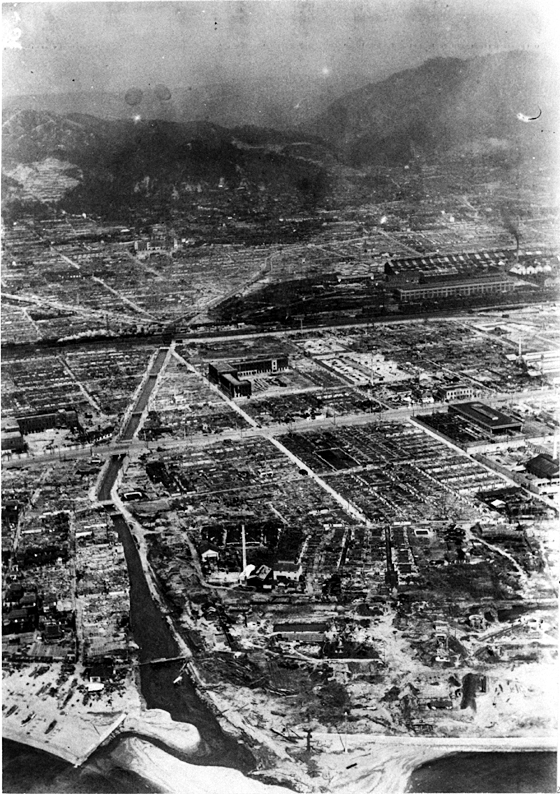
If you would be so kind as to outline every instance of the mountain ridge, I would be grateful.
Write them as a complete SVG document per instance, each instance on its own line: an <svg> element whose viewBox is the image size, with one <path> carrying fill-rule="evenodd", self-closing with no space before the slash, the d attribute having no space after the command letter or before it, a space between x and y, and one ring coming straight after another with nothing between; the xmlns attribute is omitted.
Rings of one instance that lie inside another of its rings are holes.
<svg viewBox="0 0 560 794"><path fill-rule="evenodd" d="M319 135L338 149L349 163L358 166L365 164L382 164L384 156L389 162L403 163L414 157L415 151L430 155L473 140L488 137L507 140L513 145L522 144L534 130L533 125L521 123L516 114L543 111L539 126L545 132L547 146L558 128L559 112L557 98L560 94L560 78L553 61L537 54L514 50L508 52L465 60L454 58L434 58L423 63L420 67L397 73L382 81L363 86L332 103L327 110L305 127L306 131Z"/></svg>
<svg viewBox="0 0 560 794"><path fill-rule="evenodd" d="M275 131L246 126L230 130L205 121L185 123L162 121L103 120L83 114L60 116L51 112L21 110L12 114L5 112L3 126L4 154L3 158L4 196L7 202L21 197L14 184L14 175L21 164L36 166L50 158L76 167L81 173L80 183L65 196L61 206L76 210L103 214L112 212L120 214L122 208L167 211L177 201L195 205L194 193L217 191L230 192L233 213L236 203L244 206L244 212L250 212L252 205L265 206L267 192L276 197L283 196L280 207L311 208L328 192L328 173L322 161L333 157L321 141L300 131ZM234 202L232 191L243 191Z"/></svg>
<svg viewBox="0 0 560 794"><path fill-rule="evenodd" d="M29 110L53 112L63 115L74 113L88 114L109 120L130 119L139 114L144 120L163 120L180 122L206 121L230 128L247 124L276 128L282 130L297 126L314 117L338 97L348 92L354 86L365 85L371 79L361 74L349 74L336 77L313 77L307 81L303 79L280 86L273 87L261 82L241 83L235 81L194 86L179 86L163 91L164 86L147 86L126 91L81 91L46 94L4 95L3 107L6 111Z"/></svg>
<svg viewBox="0 0 560 794"><path fill-rule="evenodd" d="M533 54L515 51L469 60L434 58L417 67L359 88L336 100L310 124L279 130L249 124L228 128L209 121L146 120L139 117L109 120L78 113L59 115L50 111L4 110L3 135L3 173L6 199L22 198L13 175L33 173L35 179L59 172L70 186L72 165L80 171L80 183L63 196L67 206L83 211L120 213L123 207L133 212L171 212L174 201L192 203L192 191L229 191L229 214L260 212L264 218L328 206L333 184L347 166L349 178L364 179L363 169L436 161L448 157L475 157L510 170L529 157L550 165L557 151L560 81L549 60ZM60 162L43 169L38 166L50 157ZM540 116L534 123L523 122L533 114ZM32 171L17 168L21 164L33 165Z"/></svg>

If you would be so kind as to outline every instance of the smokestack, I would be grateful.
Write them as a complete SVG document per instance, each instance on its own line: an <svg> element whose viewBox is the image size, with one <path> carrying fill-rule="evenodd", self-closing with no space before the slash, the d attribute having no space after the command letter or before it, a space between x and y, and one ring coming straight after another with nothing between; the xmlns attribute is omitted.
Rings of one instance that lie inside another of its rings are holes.
<svg viewBox="0 0 560 794"><path fill-rule="evenodd" d="M511 216L507 209L502 209L501 214L503 223L505 228L508 232L514 236L516 243L516 264L518 263L519 257L519 248L520 242L518 229Z"/></svg>
<svg viewBox="0 0 560 794"><path fill-rule="evenodd" d="M247 566L246 545L245 527L246 526L242 525L242 560L243 570L244 572Z"/></svg>

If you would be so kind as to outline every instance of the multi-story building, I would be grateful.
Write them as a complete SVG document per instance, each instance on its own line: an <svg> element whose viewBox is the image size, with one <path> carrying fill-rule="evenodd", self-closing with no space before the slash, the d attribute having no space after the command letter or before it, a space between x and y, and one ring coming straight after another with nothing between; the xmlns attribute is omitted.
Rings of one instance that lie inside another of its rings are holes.
<svg viewBox="0 0 560 794"><path fill-rule="evenodd" d="M251 382L244 378L260 374L275 373L288 368L289 364L288 356L282 356L235 361L209 363L208 374L209 380L219 386L230 398L243 397L250 397L252 392Z"/></svg>
<svg viewBox="0 0 560 794"><path fill-rule="evenodd" d="M242 397L251 397L252 389L250 381L240 379L231 364L225 362L219 363L209 364L208 376L210 381L215 384L231 398Z"/></svg>
<svg viewBox="0 0 560 794"><path fill-rule="evenodd" d="M439 395L442 400L447 401L452 401L470 399L476 395L472 385L461 383L445 386L439 389Z"/></svg>
<svg viewBox="0 0 560 794"><path fill-rule="evenodd" d="M60 409L59 411L40 414L34 414L17 417L16 420L20 431L22 435L37 432L43 432L44 430L65 427L76 427L79 423L76 411Z"/></svg>
<svg viewBox="0 0 560 794"><path fill-rule="evenodd" d="M397 297L401 303L416 303L431 300L438 300L458 296L472 297L485 294L494 293L504 294L513 291L516 286L516 282L506 276L498 275L490 275L467 279L461 279L403 286L396 289Z"/></svg>

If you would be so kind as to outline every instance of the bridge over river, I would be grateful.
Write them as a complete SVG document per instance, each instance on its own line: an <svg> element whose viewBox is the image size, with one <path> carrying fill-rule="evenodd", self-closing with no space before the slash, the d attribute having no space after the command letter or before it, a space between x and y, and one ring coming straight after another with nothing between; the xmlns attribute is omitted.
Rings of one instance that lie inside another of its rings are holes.
<svg viewBox="0 0 560 794"><path fill-rule="evenodd" d="M229 766L247 772L255 768L255 761L249 750L232 737L223 732L213 713L197 693L188 673L184 669L186 658L182 652L166 618L152 597L137 547L129 528L117 505L112 502L112 491L126 457L123 453L111 456L102 472L97 491L99 501L105 504L124 549L130 581L130 616L132 632L139 649L139 668L142 694L148 707L168 711L174 721L194 724L202 737L200 747L195 756L189 756L189 762L207 765ZM143 411L156 382L149 376L137 400L135 410ZM153 366L163 366L168 349L161 349ZM181 673L182 678L180 687L173 683ZM130 433L131 425L127 424L123 435Z"/></svg>
<svg viewBox="0 0 560 794"><path fill-rule="evenodd" d="M139 663L140 666L148 665L152 665L165 664L180 661L186 661L192 658L188 655L182 654L184 655L180 655L172 657L165 657L154 659L146 660Z"/></svg>

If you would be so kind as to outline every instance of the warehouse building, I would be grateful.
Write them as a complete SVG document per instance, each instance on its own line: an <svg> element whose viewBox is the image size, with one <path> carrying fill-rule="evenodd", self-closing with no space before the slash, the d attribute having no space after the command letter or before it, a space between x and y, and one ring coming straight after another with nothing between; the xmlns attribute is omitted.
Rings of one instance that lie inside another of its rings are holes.
<svg viewBox="0 0 560 794"><path fill-rule="evenodd" d="M42 432L48 429L78 427L79 424L76 410L67 410L61 409L57 411L41 414L35 414L17 417L16 419L21 435L38 432Z"/></svg>
<svg viewBox="0 0 560 794"><path fill-rule="evenodd" d="M529 375L534 377L539 376L548 378L555 382L560 382L560 352L557 350L543 350L545 351L528 352L523 354L521 358L523 363L526 367Z"/></svg>
<svg viewBox="0 0 560 794"><path fill-rule="evenodd" d="M388 261L384 265L386 280L393 283L407 282L416 283L424 283L430 280L444 280L457 277L462 278L473 277L501 270L507 261L512 258L513 254L511 250L500 249L489 251L475 251L441 255L405 257Z"/></svg>
<svg viewBox="0 0 560 794"><path fill-rule="evenodd" d="M458 415L471 422L493 435L502 435L508 433L520 432L522 428L522 422L518 420L479 402L468 402L449 406L449 413Z"/></svg>
<svg viewBox="0 0 560 794"><path fill-rule="evenodd" d="M416 303L431 300L439 300L447 298L460 296L473 297L485 294L497 293L501 294L508 293L514 290L516 286L516 282L503 275L491 275L487 276L479 276L475 278L433 282L403 286L396 289L397 297L401 303Z"/></svg>
<svg viewBox="0 0 560 794"><path fill-rule="evenodd" d="M538 455L527 462L526 467L527 472L543 480L558 481L559 477L559 467L558 462L554 460L552 456L544 453Z"/></svg>

